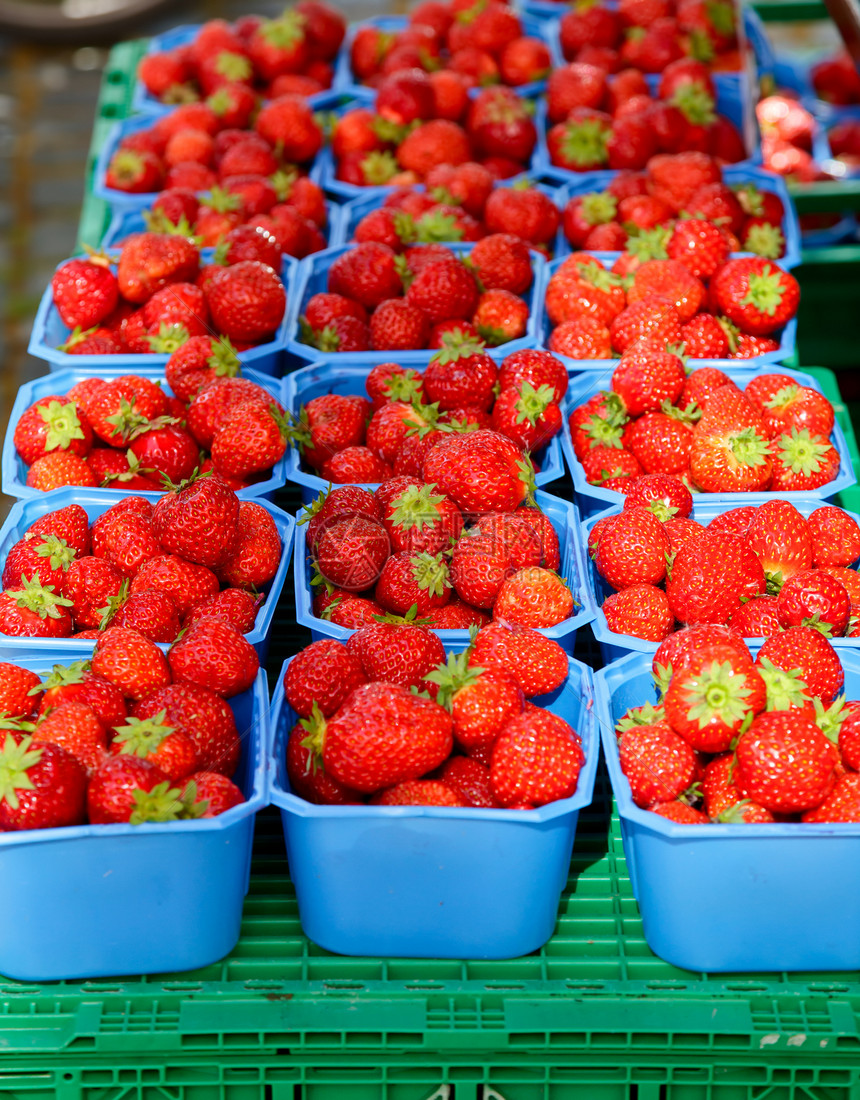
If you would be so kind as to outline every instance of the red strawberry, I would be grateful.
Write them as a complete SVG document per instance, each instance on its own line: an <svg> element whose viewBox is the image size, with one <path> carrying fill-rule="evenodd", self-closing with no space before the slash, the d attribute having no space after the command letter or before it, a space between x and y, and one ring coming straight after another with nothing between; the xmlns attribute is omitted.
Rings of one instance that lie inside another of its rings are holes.
<svg viewBox="0 0 860 1100"><path fill-rule="evenodd" d="M502 805L525 803L538 806L562 798L571 797L575 792L584 757L578 735L566 721L541 708L530 708L525 714L509 720L494 744L491 767L491 781L494 795Z"/></svg>
<svg viewBox="0 0 860 1100"><path fill-rule="evenodd" d="M228 776L233 775L239 760L241 745L232 711L226 701L209 688L185 682L176 682L155 691L132 705L130 712L135 718L148 719L164 712L165 721L171 726L189 737L194 743L201 767Z"/></svg>
<svg viewBox="0 0 860 1100"><path fill-rule="evenodd" d="M201 478L176 490L164 494L155 505L152 520L153 532L166 552L176 554L195 564L216 568L224 562L232 552L239 513L239 503L234 492L222 481L211 476Z"/></svg>
<svg viewBox="0 0 860 1100"><path fill-rule="evenodd" d="M698 765L694 750L686 741L672 730L659 710L642 708L643 714L629 715L617 725L619 737L618 746L621 768L631 787L631 796L636 805L646 808L656 801L670 801L682 794L691 786L697 775Z"/></svg>
<svg viewBox="0 0 860 1100"><path fill-rule="evenodd" d="M109 627L97 640L91 663L92 671L114 682L128 698L141 699L171 682L171 672L166 658L157 645L135 630L123 627Z"/></svg>
<svg viewBox="0 0 860 1100"><path fill-rule="evenodd" d="M768 661L778 669L786 672L799 671L800 678L813 696L819 696L827 705L841 691L844 681L844 674L837 652L821 632L810 626L793 626L766 640L755 661L759 666Z"/></svg>
<svg viewBox="0 0 860 1100"><path fill-rule="evenodd" d="M746 720L764 710L766 702L766 687L749 656L740 656L734 647L717 645L703 648L692 654L684 670L673 675L663 699L666 721L696 750L711 753L723 752L729 748Z"/></svg>
<svg viewBox="0 0 860 1100"><path fill-rule="evenodd" d="M505 671L514 678L528 698L553 691L566 679L568 672L567 656L557 642L528 627L493 622L481 629L475 637L470 657L470 665Z"/></svg>
<svg viewBox="0 0 860 1100"><path fill-rule="evenodd" d="M600 540L595 562L598 572L616 590L644 583L657 584L666 576L666 557L669 551L669 543L660 521L649 508L642 507L624 510Z"/></svg>
<svg viewBox="0 0 860 1100"><path fill-rule="evenodd" d="M603 602L601 609L606 619L608 629L616 633L625 634L651 641L662 642L673 629L675 619L663 590L647 584L634 584L610 596Z"/></svg>
<svg viewBox="0 0 860 1100"><path fill-rule="evenodd" d="M843 510L830 505L823 505L812 512L807 521L812 541L812 561L815 566L848 566L853 564L860 555L860 528L854 519Z"/></svg>
<svg viewBox="0 0 860 1100"><path fill-rule="evenodd" d="M772 262L758 257L728 260L713 277L710 290L719 312L724 314L745 333L756 336L767 336L779 329L796 314L799 300L799 287L795 278Z"/></svg>
<svg viewBox="0 0 860 1100"><path fill-rule="evenodd" d="M220 333L236 342L258 344L271 339L283 318L286 307L286 294L280 278L268 265L255 261L243 261L216 271L206 289L206 297L213 323Z"/></svg>
<svg viewBox="0 0 860 1100"><path fill-rule="evenodd" d="M3 781L0 791L0 827L5 831L78 825L83 822L86 793L86 771L84 765L74 756L58 745L47 742L40 745L30 737L7 732L0 753Z"/></svg>
<svg viewBox="0 0 860 1100"><path fill-rule="evenodd" d="M292 660L284 678L284 688L287 701L300 717L309 717L315 703L326 718L333 715L354 689L366 680L360 660L343 645L333 640L323 639L305 648Z"/></svg>
<svg viewBox="0 0 860 1100"><path fill-rule="evenodd" d="M811 526L790 502L776 499L766 502L756 509L745 535L745 541L762 563L770 588L778 590L784 582L799 573L807 570L814 564Z"/></svg>
<svg viewBox="0 0 860 1100"><path fill-rule="evenodd" d="M423 475L426 481L432 482L443 492L447 493L463 512L512 511L526 498L531 480L528 464L514 443L498 433L480 430L462 435L452 435L443 440L430 452L425 461Z"/></svg>
<svg viewBox="0 0 860 1100"><path fill-rule="evenodd" d="M759 715L739 741L736 751L738 785L745 795L774 813L796 813L817 807L831 793L837 778L835 768L838 758L837 751L811 720L796 712L777 711Z"/></svg>
<svg viewBox="0 0 860 1100"><path fill-rule="evenodd" d="M666 590L670 606L676 619L686 623L724 623L730 613L742 603L744 597L751 597L764 593L766 585L763 569L758 559L739 536L712 534L706 531L699 539L691 540L680 549L673 560L671 575L667 581Z"/></svg>

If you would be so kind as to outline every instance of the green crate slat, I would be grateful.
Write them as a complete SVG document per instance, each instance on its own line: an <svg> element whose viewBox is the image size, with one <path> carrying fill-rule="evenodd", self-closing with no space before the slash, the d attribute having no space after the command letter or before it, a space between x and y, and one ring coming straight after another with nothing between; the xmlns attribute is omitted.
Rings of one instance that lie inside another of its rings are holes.
<svg viewBox="0 0 860 1100"><path fill-rule="evenodd" d="M126 1061L69 1063L61 1068L3 1060L2 1086L19 1100L102 1100L106 1097L139 1100L169 1097L173 1100L802 1100L860 1100L860 1070L849 1064L783 1066L768 1058L760 1065L739 1065L722 1058L705 1065L696 1064L694 1056L678 1057L665 1066L650 1060L615 1063L597 1054L572 1062L556 1057L530 1064L521 1059L481 1065L478 1059L385 1059L381 1065L368 1060L309 1061L292 1057L251 1062L237 1058L208 1062L169 1061L165 1064Z"/></svg>
<svg viewBox="0 0 860 1100"><path fill-rule="evenodd" d="M809 367L804 365L798 368L817 380L824 394L833 406L836 418L845 436L847 448L856 474L860 477L860 454L854 429L849 411L842 399L836 376L831 370L819 367ZM856 490L850 488L847 492L856 494ZM842 497L843 507L848 507Z"/></svg>
<svg viewBox="0 0 860 1100"><path fill-rule="evenodd" d="M860 246L846 246L804 251L802 264L793 271L800 283L801 293L798 321L798 342L800 363L837 368L855 368L857 360L857 302L860 297Z"/></svg>
<svg viewBox="0 0 860 1100"><path fill-rule="evenodd" d="M828 12L824 3L819 0L757 0L751 5L764 22L790 22L804 20L815 20L828 18Z"/></svg>

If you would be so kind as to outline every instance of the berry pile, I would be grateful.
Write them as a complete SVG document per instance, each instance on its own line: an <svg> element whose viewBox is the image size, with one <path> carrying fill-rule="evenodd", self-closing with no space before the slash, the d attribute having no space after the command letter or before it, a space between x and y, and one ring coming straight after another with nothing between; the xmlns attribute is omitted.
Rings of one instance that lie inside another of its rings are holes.
<svg viewBox="0 0 860 1100"><path fill-rule="evenodd" d="M478 343L453 338L433 357L424 373L389 362L373 367L365 380L368 401L358 395L327 393L314 398L301 408L290 440L299 447L305 464L330 483L378 482L397 474L420 477L429 453L453 433L489 428L508 437L522 452L538 453L562 427L559 403L569 385L564 367L553 355L542 351L519 351L507 356L498 367Z"/></svg>
<svg viewBox="0 0 860 1100"><path fill-rule="evenodd" d="M193 103L203 99L219 116L241 110L248 116L258 107L261 98L276 98L285 94L314 95L330 87L333 75L332 66L345 35L346 25L342 13L318 0L301 0L274 20L255 15L244 15L231 25L220 18L203 23L189 43L144 55L138 66L138 77L152 97L166 104Z"/></svg>
<svg viewBox="0 0 860 1100"><path fill-rule="evenodd" d="M243 259L236 262L202 264L199 248L189 239L177 234L146 231L131 235L122 246L116 259L96 252L64 262L53 275L51 283L53 305L70 334L59 350L75 355L170 354L192 337L216 335L227 337L241 351L271 341L283 319L288 299L279 274L266 262Z"/></svg>
<svg viewBox="0 0 860 1100"><path fill-rule="evenodd" d="M740 636L725 628L699 625L675 634L655 653L653 672L661 694L658 703L631 708L617 725L618 752L635 804L680 824L757 824L777 822L860 822L860 702L843 696L844 672L834 647L813 627L794 627L766 641L754 659Z"/></svg>
<svg viewBox="0 0 860 1100"><path fill-rule="evenodd" d="M91 524L83 507L74 503L38 518L8 551L3 566L0 600L0 634L43 638L98 637L110 626L129 628L155 643L173 642L184 628L186 640L204 623L217 619L226 631L240 636L253 629L262 598L258 591L275 577L283 552L279 531L270 513L257 502L239 501L231 489L217 477L205 477L161 497L154 505L144 498L129 495L105 510Z"/></svg>
<svg viewBox="0 0 860 1100"><path fill-rule="evenodd" d="M196 103L178 107L147 126L123 135L105 170L104 187L126 194L145 194L179 188L196 193L210 191L217 186L229 193L237 193L245 200L249 213L258 213L253 204L274 194L271 205L277 200L279 188L285 198L295 166L309 164L323 145L323 132L306 100L297 94L285 94L269 101L254 115L253 128L249 128L257 99L234 109L230 107L220 114L206 103Z"/></svg>
<svg viewBox="0 0 860 1100"><path fill-rule="evenodd" d="M498 187L492 173L485 167L473 161L458 166L442 165L431 170L425 181L426 191L405 187L386 194L377 207L364 215L355 226L351 239L360 242L374 241L386 244L399 252L413 244L440 241L477 241L489 234L514 235L550 258L561 218L557 207L549 195L529 181L518 181L509 187Z"/></svg>
<svg viewBox="0 0 860 1100"><path fill-rule="evenodd" d="M707 493L781 491L812 491L835 480L840 470L840 456L830 439L836 421L833 407L823 395L783 374L760 374L741 391L724 372L707 366L686 375L682 360L673 353L646 345L624 355L613 374L611 391L600 391L571 413L568 422L573 450L588 483L627 494L642 473L673 475L692 489Z"/></svg>
<svg viewBox="0 0 860 1100"><path fill-rule="evenodd" d="M302 342L326 352L400 351L441 347L443 335L454 327L496 346L526 336L531 310L523 295L533 286L535 258L524 241L509 234L494 234L476 243L468 254L458 255L441 244L415 245L400 251L376 240L354 245L333 258L327 269L327 292L313 294L306 300L299 324Z"/></svg>
<svg viewBox="0 0 860 1100"><path fill-rule="evenodd" d="M472 98L459 85L456 102L440 102L429 77L420 70L395 71L378 90L374 111L367 107L351 107L334 120L330 145L336 162L336 179L354 186L408 185L425 181L432 169L445 165L456 167L475 160L481 163L497 178L506 178L525 171L537 143L537 131L532 117L534 105L503 85L485 88Z"/></svg>
<svg viewBox="0 0 860 1100"><path fill-rule="evenodd" d="M350 47L350 68L356 82L379 88L390 74L412 69L426 72L437 100L446 103L456 94L465 96L467 89L498 83L519 86L542 80L549 73L552 62L550 51L542 39L524 34L519 14L505 2L466 5L457 0L425 0L411 10L405 29L389 32L371 24L359 25Z"/></svg>
<svg viewBox="0 0 860 1100"><path fill-rule="evenodd" d="M685 264L695 276L708 278L731 252L746 251L776 260L785 254L784 220L786 212L780 195L750 183L726 185L719 162L705 154L692 152L651 157L644 172L619 171L603 190L574 195L564 207L562 223L567 240L577 249L612 251L625 249L627 254L613 265L616 274L629 274L645 260L673 258Z"/></svg>
<svg viewBox="0 0 860 1100"><path fill-rule="evenodd" d="M735 163L748 157L742 135L732 121L717 113L713 82L706 67L693 60L674 62L662 75L657 98L653 98L647 80L641 73L630 68L610 76L601 66L576 61L552 73L547 88L548 130L546 140L551 164L574 173L598 169L643 169L652 156L692 151L708 154L724 163Z"/></svg>
<svg viewBox="0 0 860 1100"><path fill-rule="evenodd" d="M29 407L15 424L12 439L17 454L28 467L26 485L43 492L65 485L100 486L123 490L161 492L167 482L178 483L192 476L198 466L204 473L211 469L237 492L267 477L285 452L287 430L282 407L264 388L251 380L235 376L240 363L229 341L202 335L192 337L169 358L164 374L175 395L170 397L154 379L128 374L105 380L94 376L79 381L64 395L45 395Z"/></svg>
<svg viewBox="0 0 860 1100"><path fill-rule="evenodd" d="M289 736L286 753L287 773L294 793L318 804L425 805L527 810L574 795L584 758L580 737L563 717L530 701L562 686L568 677L568 660L560 645L532 630L495 623L480 629L466 652L446 656L438 637L419 626L380 623L361 628L344 644L331 640L316 641L293 658L284 677L285 697L299 718Z"/></svg>
<svg viewBox="0 0 860 1100"><path fill-rule="evenodd" d="M705 525L691 518L691 497L676 479L663 475L646 475L633 484L622 512L597 519L589 535L589 551L599 575L614 592L601 606L610 630L657 642L671 635L677 623L691 625L706 623L727 625L746 637L775 637L796 627L813 627L828 637L859 637L860 585L854 565L860 557L860 528L852 516L834 505L820 505L806 518L787 500L776 498L759 505L748 505L723 511Z"/></svg>
<svg viewBox="0 0 860 1100"><path fill-rule="evenodd" d="M56 665L44 680L27 668L8 663L0 663L0 771L3 777L0 829L7 831L93 824L164 822L215 816L246 801L241 789L231 780L240 761L241 739L227 698L249 689L257 674L256 654L244 639L219 619L204 619L166 654L134 629L114 625L99 636L91 659L68 666ZM204 683L199 670L206 669Z"/></svg>
<svg viewBox="0 0 860 1100"><path fill-rule="evenodd" d="M424 479L406 475L385 479L373 493L359 486L342 486L321 494L298 522L306 525L306 546L318 593L313 600L314 615L351 630L378 621L376 616L401 616L435 629L467 629L494 619L541 629L560 624L575 613L576 603L566 581L559 576L562 548L551 519L528 501L528 477L519 451L504 435L481 430L469 434L449 436L432 450L424 464Z"/></svg>
<svg viewBox="0 0 860 1100"><path fill-rule="evenodd" d="M822 60L811 66L810 75L816 93L819 98L836 106L845 106L860 104L860 75L850 55L846 50Z"/></svg>
<svg viewBox="0 0 860 1100"><path fill-rule="evenodd" d="M699 359L749 359L779 350L782 329L797 314L800 292L796 278L777 264L759 257L734 257L718 263L707 280L696 276L682 259L654 259L638 264L628 277L612 273L591 253L579 250L562 260L548 281L545 299L546 312L554 327L547 344L550 350L574 359L606 359L626 356L628 361L650 349L682 348L687 357Z"/></svg>
<svg viewBox="0 0 860 1100"><path fill-rule="evenodd" d="M716 72L728 72L742 69L742 62L738 51L737 14L732 0L705 3L700 0L620 0L616 6L600 3L577 6L563 14L560 21L560 44L565 59L599 66L612 74L626 67L657 75L694 59Z"/></svg>

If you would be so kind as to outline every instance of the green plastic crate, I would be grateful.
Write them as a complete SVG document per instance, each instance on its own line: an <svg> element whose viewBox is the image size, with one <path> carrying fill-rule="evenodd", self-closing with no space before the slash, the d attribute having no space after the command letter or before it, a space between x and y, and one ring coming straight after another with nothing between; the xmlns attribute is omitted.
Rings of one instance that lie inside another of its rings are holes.
<svg viewBox="0 0 860 1100"><path fill-rule="evenodd" d="M826 249L804 250L802 263L794 272L800 283L801 293L798 323L798 349L800 362L818 364L838 370L856 368L858 331L857 304L860 299L860 246L842 245Z"/></svg>

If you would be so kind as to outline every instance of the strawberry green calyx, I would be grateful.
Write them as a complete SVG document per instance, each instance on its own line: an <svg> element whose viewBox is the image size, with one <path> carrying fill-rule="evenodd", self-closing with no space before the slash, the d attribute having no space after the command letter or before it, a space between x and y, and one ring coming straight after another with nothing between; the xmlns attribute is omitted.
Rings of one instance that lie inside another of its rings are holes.
<svg viewBox="0 0 860 1100"><path fill-rule="evenodd" d="M730 36L735 33L736 25L734 8L732 4L721 0L706 0L705 9L708 20L715 31L722 36Z"/></svg>
<svg viewBox="0 0 860 1100"><path fill-rule="evenodd" d="M66 665L55 664L50 674L39 684L30 689L27 695L35 695L50 689L84 682L84 674L90 669L90 660L85 660Z"/></svg>
<svg viewBox="0 0 860 1100"><path fill-rule="evenodd" d="M785 239L780 228L768 223L762 223L751 227L744 238L742 246L744 250L774 261L785 253Z"/></svg>
<svg viewBox="0 0 860 1100"><path fill-rule="evenodd" d="M85 438L74 402L62 403L58 401L51 401L47 406L43 405L38 406L38 412L45 424L47 429L44 445L46 452L60 449L64 450L68 449L73 440Z"/></svg>
<svg viewBox="0 0 860 1100"><path fill-rule="evenodd" d="M291 430L289 419L287 414L281 412L277 405L272 400L267 407L267 412L274 422L280 434L281 438L284 442L288 442L290 438Z"/></svg>
<svg viewBox="0 0 860 1100"><path fill-rule="evenodd" d="M96 249L84 242L82 248L86 256L87 261L98 266L108 268L115 262L109 254L103 249Z"/></svg>
<svg viewBox="0 0 860 1100"><path fill-rule="evenodd" d="M472 23L487 7L487 0L476 0L473 4L456 12L455 19L457 22L468 25Z"/></svg>
<svg viewBox="0 0 860 1100"><path fill-rule="evenodd" d="M713 98L705 88L698 84L692 83L686 83L679 86L669 102L679 109L689 123L693 125L710 126L716 122L717 117Z"/></svg>
<svg viewBox="0 0 860 1100"><path fill-rule="evenodd" d="M289 419L288 436L289 443L298 447L303 455L306 449L313 446L313 442L306 411L304 405L300 410L298 416L288 412L287 415Z"/></svg>
<svg viewBox="0 0 860 1100"><path fill-rule="evenodd" d="M208 802L196 802L196 784L190 782L184 792L170 786L170 780L155 785L149 792L137 788L132 793L134 807L129 818L129 823L133 825L148 823L161 823L202 817L208 807Z"/></svg>
<svg viewBox="0 0 860 1100"><path fill-rule="evenodd" d="M729 346L730 353L733 354L737 351L739 344L740 331L738 327L731 322L726 316L718 316L717 320L725 335Z"/></svg>
<svg viewBox="0 0 860 1100"><path fill-rule="evenodd" d="M438 505L445 500L444 494L434 494L435 483L426 483L420 486L410 486L391 501L392 511L389 522L405 530L418 529L435 524L439 519L441 514Z"/></svg>
<svg viewBox="0 0 860 1100"><path fill-rule="evenodd" d="M392 374L382 387L385 397L391 402L402 402L419 406L423 409L427 407L421 405L422 388L420 375L412 369L408 369L402 373Z"/></svg>
<svg viewBox="0 0 860 1100"><path fill-rule="evenodd" d="M687 715L688 720L697 722L700 729L704 729L713 719L718 718L725 725L731 727L741 723L749 712L748 700L752 690L742 679L734 675L731 662L713 662L696 675L689 675L684 678L684 702L688 704Z"/></svg>
<svg viewBox="0 0 860 1100"><path fill-rule="evenodd" d="M483 341L478 341L463 334L460 329L453 333L446 333L443 339L443 346L434 353L430 361L444 365L484 353L485 347Z"/></svg>
<svg viewBox="0 0 860 1100"><path fill-rule="evenodd" d="M211 469L203 472L200 467L195 467L189 476L178 483L175 483L165 476L164 481L164 490L178 493L201 480L212 477L213 473Z"/></svg>
<svg viewBox="0 0 860 1100"><path fill-rule="evenodd" d="M460 690L476 683L487 669L482 667L469 665L469 650L459 653L448 653L446 663L439 665L424 676L425 680L438 686L436 701L451 713L453 707L453 697Z"/></svg>
<svg viewBox="0 0 860 1100"><path fill-rule="evenodd" d="M518 461L519 479L525 488L526 494L523 503L533 505L535 504L534 494L536 490L535 469L531 458L525 453L522 458Z"/></svg>
<svg viewBox="0 0 860 1100"><path fill-rule="evenodd" d="M589 448L600 446L609 446L622 450L622 430L620 425L610 420L593 413L584 424L582 430L589 440Z"/></svg>
<svg viewBox="0 0 860 1100"><path fill-rule="evenodd" d="M405 211L401 210L396 210L393 215L393 222L394 230L402 244L413 244L418 238L415 219Z"/></svg>
<svg viewBox="0 0 860 1100"><path fill-rule="evenodd" d="M191 226L184 214L182 214L178 223L173 223L162 209L144 211L143 215L147 231L161 233L187 238L199 246L202 238L195 235Z"/></svg>
<svg viewBox="0 0 860 1100"><path fill-rule="evenodd" d="M61 569L66 572L76 556L76 550L63 539L55 535L42 536L44 542L36 548L35 552L37 556L48 559L50 566L52 570ZM41 536L30 535L25 537L25 541L30 541Z"/></svg>
<svg viewBox="0 0 860 1100"><path fill-rule="evenodd" d="M0 731L8 731L32 733L36 728L36 723L24 719L9 715L4 712L0 712Z"/></svg>
<svg viewBox="0 0 860 1100"><path fill-rule="evenodd" d="M278 202L285 202L289 198L298 177L298 170L293 167L279 168L269 177L269 181L275 191Z"/></svg>
<svg viewBox="0 0 860 1100"><path fill-rule="evenodd" d="M231 246L230 242L224 238L219 241L214 250L212 257L212 263L219 266L228 266L228 258Z"/></svg>
<svg viewBox="0 0 860 1100"><path fill-rule="evenodd" d="M476 326L478 332L482 339L488 346L497 347L507 342L512 338L511 334L498 327L481 324Z"/></svg>
<svg viewBox="0 0 860 1100"><path fill-rule="evenodd" d="M776 408L780 409L785 407L792 403L798 396L800 388L796 383L794 383L779 390L768 400L764 403L766 408Z"/></svg>
<svg viewBox="0 0 860 1100"><path fill-rule="evenodd" d="M297 525L302 525L307 523L318 514L325 504L332 490L332 484L330 481L326 488L318 493L317 497L310 503L304 506L300 518L297 519Z"/></svg>
<svg viewBox="0 0 860 1100"><path fill-rule="evenodd" d="M453 215L440 213L436 211L428 211L419 218L415 224L416 240L421 243L460 241L463 237L463 230Z"/></svg>
<svg viewBox="0 0 860 1100"><path fill-rule="evenodd" d="M267 21L260 27L258 32L271 46L282 49L289 49L301 42L305 36L305 20L303 15L298 11L287 9L280 17Z"/></svg>
<svg viewBox="0 0 860 1100"><path fill-rule="evenodd" d="M423 404L419 399L415 399L409 403L416 415L420 418L419 422L410 423L406 430L406 436L416 435L420 438L423 438L432 431L444 429L445 425L438 425L440 413L438 402L428 405Z"/></svg>
<svg viewBox="0 0 860 1100"><path fill-rule="evenodd" d="M310 584L313 587L323 586L327 594L331 594L335 590L335 586L330 583L323 575L320 571L317 562L312 562L311 566L312 574Z"/></svg>
<svg viewBox="0 0 860 1100"><path fill-rule="evenodd" d="M626 713L616 724L616 733L620 735L629 730L642 725L652 725L665 720L665 712L663 707L650 704L645 704L638 707L628 709Z"/></svg>
<svg viewBox="0 0 860 1100"><path fill-rule="evenodd" d="M238 210L242 202L241 197L235 193L228 192L219 187L215 186L206 194L201 197L200 205L219 213L225 213Z"/></svg>
<svg viewBox="0 0 860 1100"><path fill-rule="evenodd" d="M821 621L820 612L815 612L812 616L808 616L803 618L800 625L811 627L828 638L833 638L833 625L826 621Z"/></svg>
<svg viewBox="0 0 860 1100"><path fill-rule="evenodd" d="M374 621L384 624L402 625L423 626L429 625L430 621L428 618L418 616L417 611L417 604L412 604L404 615L397 615L396 613L390 612L373 616Z"/></svg>
<svg viewBox="0 0 860 1100"><path fill-rule="evenodd" d="M57 619L61 617L60 607L72 607L72 601L55 594L55 589L53 585L41 585L36 575L29 579L22 575L21 579L22 585L21 589L6 590L4 594L9 598L14 600L18 607L24 609L32 611L42 619L52 618Z"/></svg>
<svg viewBox="0 0 860 1100"><path fill-rule="evenodd" d="M126 457L128 464L128 469L124 471L106 474L100 483L100 487L107 487L115 483L122 483L127 482L138 476L145 476L156 472L154 468L143 467L138 458L130 448L126 453Z"/></svg>
<svg viewBox="0 0 860 1100"><path fill-rule="evenodd" d="M645 505L663 524L677 515L678 508L668 504L663 500L654 498ZM671 562L674 558L674 555L666 555L667 564L667 568L671 567Z"/></svg>
<svg viewBox="0 0 860 1100"><path fill-rule="evenodd" d="M521 424L526 422L534 426L550 405L554 403L555 397L554 387L548 384L543 384L536 389L527 380L521 384L519 391L520 396L514 407L517 414L516 423Z"/></svg>
<svg viewBox="0 0 860 1100"><path fill-rule="evenodd" d="M690 57L698 61L709 63L714 59L716 53L710 35L705 30L693 27L690 31L688 37L688 49Z"/></svg>
<svg viewBox="0 0 860 1100"><path fill-rule="evenodd" d="M667 665L656 664L652 670L655 683L661 698L665 693L672 679L674 673L672 665L670 661Z"/></svg>
<svg viewBox="0 0 860 1100"><path fill-rule="evenodd" d="M447 561L442 553L435 555L426 552L422 552L410 558L413 577L420 590L428 592L432 596L440 597L452 587L449 578L449 570Z"/></svg>
<svg viewBox="0 0 860 1100"><path fill-rule="evenodd" d="M776 452L782 463L794 473L807 477L819 472L824 464L822 457L830 451L829 443L811 435L808 429L799 430L793 427L790 434L780 435L775 444Z"/></svg>
<svg viewBox="0 0 860 1100"><path fill-rule="evenodd" d="M319 331L312 330L303 317L300 321L302 342L315 346L319 350L329 352L339 351L340 346L340 337L335 329L329 325Z"/></svg>
<svg viewBox="0 0 860 1100"><path fill-rule="evenodd" d="M153 353L171 355L188 341L189 337L188 331L183 325L162 323L157 333L147 335L146 341Z"/></svg>
<svg viewBox="0 0 860 1100"><path fill-rule="evenodd" d="M577 166L588 167L598 164L608 163L608 141L612 131L600 119L586 119L566 124L561 140L560 149L565 161Z"/></svg>
<svg viewBox="0 0 860 1100"><path fill-rule="evenodd" d="M39 763L43 754L42 748L31 749L32 737L25 736L18 740L8 732L0 749L0 801L5 801L13 811L19 808L18 791L36 789L29 775L29 769Z"/></svg>
<svg viewBox="0 0 860 1100"><path fill-rule="evenodd" d="M745 815L748 808L755 805L751 799L743 799L724 810L714 819L717 824L746 824L747 820Z"/></svg>
<svg viewBox="0 0 860 1100"><path fill-rule="evenodd" d="M124 398L120 398L119 412L105 418L106 422L114 426L111 435L118 436L123 442L127 442L134 431L144 425L148 425L149 421L143 414L137 411L135 399L130 402Z"/></svg>
<svg viewBox="0 0 860 1100"><path fill-rule="evenodd" d="M602 266L597 264L577 263L576 266L579 276L586 282L601 290L607 290L624 285L622 278Z"/></svg>
<svg viewBox="0 0 860 1100"><path fill-rule="evenodd" d="M323 751L325 739L326 720L318 704L314 699L310 716L300 720L299 724L306 732L307 736L303 738L301 744L308 752L308 759L306 765L306 774L310 773L315 774L324 767L323 760Z"/></svg>
<svg viewBox="0 0 860 1100"><path fill-rule="evenodd" d="M170 416L160 416L150 420L146 420L132 428L128 434L128 441L133 441L145 433L158 430L168 426L180 423L178 418Z"/></svg>
<svg viewBox="0 0 860 1100"><path fill-rule="evenodd" d="M411 129L408 125L396 122L390 119L377 115L372 120L370 127L375 136L381 141L397 145L403 141Z"/></svg>
<svg viewBox="0 0 860 1100"><path fill-rule="evenodd" d="M625 251L637 258L642 262L654 259L668 259L667 246L671 231L664 227L658 226L648 229L640 229L631 223L624 223L624 227L628 232L628 239L625 243Z"/></svg>
<svg viewBox="0 0 860 1100"><path fill-rule="evenodd" d="M229 50L222 50L216 55L214 66L215 71L226 80L233 82L242 82L247 81L253 76L253 69L250 61L245 55Z"/></svg>
<svg viewBox="0 0 860 1100"><path fill-rule="evenodd" d="M765 464L770 454L768 441L761 438L751 426L743 429L729 439L729 448L739 466L759 466Z"/></svg>
<svg viewBox="0 0 860 1100"><path fill-rule="evenodd" d="M815 712L815 723L831 743L838 746L839 732L844 722L848 717L850 712L845 705L845 695L839 695L829 707L825 708L819 697L815 697L813 701Z"/></svg>
<svg viewBox="0 0 860 1100"><path fill-rule="evenodd" d="M746 215L750 217L755 217L763 215L764 211L764 201L761 190L752 183L746 183L733 188L743 210Z"/></svg>
<svg viewBox="0 0 860 1100"><path fill-rule="evenodd" d="M395 257L395 268L401 280L403 288L404 294L406 293L414 280L415 275L409 267L405 255L400 254Z"/></svg>
<svg viewBox="0 0 860 1100"><path fill-rule="evenodd" d="M693 424L701 418L703 410L694 404L685 409L672 405L667 398L662 404L660 411L665 415L682 422Z"/></svg>
<svg viewBox="0 0 860 1100"><path fill-rule="evenodd" d="M110 170L115 179L124 184L134 184L141 177L144 167L143 159L138 152L126 149L119 149L110 160Z"/></svg>
<svg viewBox="0 0 860 1100"><path fill-rule="evenodd" d="M146 720L128 716L125 725L116 728L113 743L121 745L119 752L143 758L156 751L167 736L174 732L174 728L166 723L166 708Z"/></svg>
<svg viewBox="0 0 860 1100"><path fill-rule="evenodd" d="M360 165L363 176L368 185L382 186L388 183L400 171L396 160L390 152L373 151L363 158Z"/></svg>
<svg viewBox="0 0 860 1100"><path fill-rule="evenodd" d="M608 223L616 218L618 206L617 199L609 192L591 192L582 196L580 207L580 215L587 224L593 226Z"/></svg>
<svg viewBox="0 0 860 1100"><path fill-rule="evenodd" d="M441 186L437 186L428 191L429 196L438 203L457 206L462 205L462 199L451 192L446 188Z"/></svg>
<svg viewBox="0 0 860 1100"><path fill-rule="evenodd" d="M122 582L118 591L116 594L107 598L107 602L105 606L97 609L101 617L98 628L100 632L105 631L111 624L118 610L126 601L129 594L130 582L130 578L125 578Z"/></svg>
<svg viewBox="0 0 860 1100"><path fill-rule="evenodd" d="M217 340L213 340L211 355L207 359L207 366L219 377L235 377L241 374L242 365L235 348L228 336L219 336Z"/></svg>
<svg viewBox="0 0 860 1100"><path fill-rule="evenodd" d="M766 711L786 710L795 707L801 707L808 703L807 683L801 678L801 669L787 670L779 669L767 658L762 658L758 671L766 686Z"/></svg>
<svg viewBox="0 0 860 1100"><path fill-rule="evenodd" d="M760 273L751 273L748 278L748 290L746 294L740 301L741 306L750 305L758 311L772 318L780 306L784 295L781 272L776 269L768 267Z"/></svg>
<svg viewBox="0 0 860 1100"><path fill-rule="evenodd" d="M200 96L194 86L188 83L180 83L176 84L172 84L160 98L162 103L166 105L175 106L199 102Z"/></svg>

